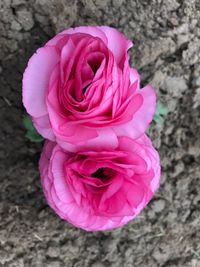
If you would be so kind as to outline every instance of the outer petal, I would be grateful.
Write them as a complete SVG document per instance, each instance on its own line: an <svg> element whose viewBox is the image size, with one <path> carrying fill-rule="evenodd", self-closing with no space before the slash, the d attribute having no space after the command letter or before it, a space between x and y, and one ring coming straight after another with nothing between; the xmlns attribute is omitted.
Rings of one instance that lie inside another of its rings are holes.
<svg viewBox="0 0 200 267"><path fill-rule="evenodd" d="M119 63L120 63L128 49L133 46L132 42L125 37L124 34L123 34L114 28L106 26L101 26L97 28L101 29L104 32L107 38L108 42L108 47L112 52L118 64Z"/></svg>
<svg viewBox="0 0 200 267"><path fill-rule="evenodd" d="M160 166L160 158L158 153L155 148L154 148L150 139L150 138L147 137L147 135L144 135L137 139L137 142L142 142L145 147L147 150L149 156L151 160L151 165L153 166L154 176L154 177L151 182L151 188L152 192L154 192L158 189L160 182L161 167Z"/></svg>
<svg viewBox="0 0 200 267"><path fill-rule="evenodd" d="M34 126L41 135L45 138L52 141L55 141L55 136L53 132L52 127L50 123L48 114L41 117L35 118L33 118L33 122Z"/></svg>
<svg viewBox="0 0 200 267"><path fill-rule="evenodd" d="M135 139L144 134L153 118L156 108L156 96L154 90L151 86L147 85L142 89L138 92L143 98L143 103L140 109L133 115L133 119L130 121L124 124L115 126L116 127L112 127L113 131L115 132L117 136L126 136Z"/></svg>
<svg viewBox="0 0 200 267"><path fill-rule="evenodd" d="M55 205L51 197L51 195L50 193L52 184L51 183L51 177L48 176L49 163L52 153L53 148L54 150L55 144L54 142L46 141L42 151L39 163L39 168L40 172L41 180L43 191L48 202L50 206L54 209L55 209Z"/></svg>
<svg viewBox="0 0 200 267"><path fill-rule="evenodd" d="M41 172L43 173L44 169L46 169L48 167L49 161L51 157L53 148L54 148L55 144L54 142L46 141L44 146L43 149L40 159L39 166Z"/></svg>
<svg viewBox="0 0 200 267"><path fill-rule="evenodd" d="M53 182L55 190L56 193L61 202L68 204L74 201L74 200L73 196L72 196L68 186L67 187L66 179L63 167L64 166L64 162L68 159L69 155L69 153L65 153L61 150L59 146L56 146L53 151L52 167L51 169L54 177L54 182Z"/></svg>
<svg viewBox="0 0 200 267"><path fill-rule="evenodd" d="M130 68L130 80L131 84L135 84L133 83L137 81L137 89L139 89L140 83L140 76L137 70L133 68Z"/></svg>
<svg viewBox="0 0 200 267"><path fill-rule="evenodd" d="M88 150L86 149L100 151L103 149L115 149L118 145L118 140L116 135L113 130L109 128L105 128L103 129L96 129L96 131L98 135L96 138L93 138L83 142L81 142L74 144L64 141L64 140L57 137L57 143L64 149L71 152L74 152L86 150ZM79 130L80 132L81 134L81 125Z"/></svg>
<svg viewBox="0 0 200 267"><path fill-rule="evenodd" d="M35 118L35 117L39 117L43 116L47 114L46 100L46 96L48 88L49 81L52 71L59 60L59 55L54 47L44 47L37 50L35 54L29 59L28 65L24 73L23 78L23 103L28 113Z"/></svg>
<svg viewBox="0 0 200 267"><path fill-rule="evenodd" d="M95 37L98 37L103 40L106 45L107 43L107 38L103 31L96 26L79 26L81 27L70 28L65 30L61 32L45 44L50 46L52 45L56 45L56 43L60 40L66 35L68 34L83 33L91 35Z"/></svg>
<svg viewBox="0 0 200 267"><path fill-rule="evenodd" d="M135 215L134 217L140 213L148 203L158 188L159 187L160 179L160 171L161 173L160 166L160 160L159 155L155 148L154 148L150 139L145 134L136 139L137 140L132 140L128 138L124 137L119 138L119 143L120 149L124 149L130 151L132 150L135 154L136 153L138 148L138 154L140 154L142 149L143 150L145 151L145 154L143 153L142 152L144 160L148 161L149 159L151 162L151 168L153 171L154 175L149 186L147 195L145 197L138 206L135 210Z"/></svg>

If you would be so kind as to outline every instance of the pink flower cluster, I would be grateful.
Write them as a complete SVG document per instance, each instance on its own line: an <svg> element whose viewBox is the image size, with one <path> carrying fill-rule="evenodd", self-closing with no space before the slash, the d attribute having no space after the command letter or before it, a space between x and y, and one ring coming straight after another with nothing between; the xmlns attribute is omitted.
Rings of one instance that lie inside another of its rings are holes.
<svg viewBox="0 0 200 267"><path fill-rule="evenodd" d="M35 127L42 136L47 139L41 157L39 165L44 193L49 204L60 217L76 226L89 231L105 230L118 227L126 223L138 215L152 197L159 185L160 173L160 163L158 153L153 147L150 140L145 134L155 112L156 106L156 98L154 90L150 85L140 88L140 77L137 71L129 66L129 57L127 51L133 45L124 35L115 29L105 26L88 26L68 29L60 33L36 51L29 61L23 77L23 102L27 111L31 116Z"/></svg>

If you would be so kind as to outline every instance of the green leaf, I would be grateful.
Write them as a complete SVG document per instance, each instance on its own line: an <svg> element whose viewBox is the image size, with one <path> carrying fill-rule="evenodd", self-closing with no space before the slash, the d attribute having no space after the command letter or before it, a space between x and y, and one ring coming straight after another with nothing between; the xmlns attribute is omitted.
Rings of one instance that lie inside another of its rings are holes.
<svg viewBox="0 0 200 267"><path fill-rule="evenodd" d="M154 119L153 119L157 124L161 126L164 122L164 119L168 112L167 106L166 108L162 103L158 101L156 107L156 112L154 116Z"/></svg>
<svg viewBox="0 0 200 267"><path fill-rule="evenodd" d="M31 118L28 116L24 116L23 120L23 124L26 130L29 130L27 131L32 130L30 131L34 130L34 128Z"/></svg>
<svg viewBox="0 0 200 267"><path fill-rule="evenodd" d="M160 115L164 115L163 116L167 114L168 112L167 106L166 108L162 103L158 101L157 104L156 109L156 113Z"/></svg>
<svg viewBox="0 0 200 267"><path fill-rule="evenodd" d="M27 130L26 135L25 135L27 139L28 139L32 142L42 142L43 140L42 136L40 136L34 127L31 119L29 116L25 116L23 119L23 124L26 130Z"/></svg>
<svg viewBox="0 0 200 267"><path fill-rule="evenodd" d="M25 136L28 138L26 139L28 139L32 142L42 142L43 140L43 138L36 132L27 132Z"/></svg>

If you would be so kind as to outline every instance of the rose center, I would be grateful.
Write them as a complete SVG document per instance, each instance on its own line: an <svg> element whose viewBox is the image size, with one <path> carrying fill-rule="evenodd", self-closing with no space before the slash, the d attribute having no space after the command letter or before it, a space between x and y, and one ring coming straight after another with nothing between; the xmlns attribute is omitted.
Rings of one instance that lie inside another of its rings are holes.
<svg viewBox="0 0 200 267"><path fill-rule="evenodd" d="M99 54L101 55L98 54L97 55L93 55L87 59L87 63L91 69L93 73L93 78L100 67L103 59L104 58L103 55ZM91 85L92 81L88 83L82 90L82 94L84 94L89 86Z"/></svg>
<svg viewBox="0 0 200 267"><path fill-rule="evenodd" d="M88 63L92 70L94 74L96 73L101 64L102 60L102 58L100 57L98 58L93 58L88 60Z"/></svg>
<svg viewBox="0 0 200 267"><path fill-rule="evenodd" d="M107 181L113 177L115 173L115 171L109 168L101 168L97 169L94 173L92 173L91 177L97 178L103 181Z"/></svg>
<svg viewBox="0 0 200 267"><path fill-rule="evenodd" d="M84 94L89 86L92 84L90 83L82 89L82 94Z"/></svg>

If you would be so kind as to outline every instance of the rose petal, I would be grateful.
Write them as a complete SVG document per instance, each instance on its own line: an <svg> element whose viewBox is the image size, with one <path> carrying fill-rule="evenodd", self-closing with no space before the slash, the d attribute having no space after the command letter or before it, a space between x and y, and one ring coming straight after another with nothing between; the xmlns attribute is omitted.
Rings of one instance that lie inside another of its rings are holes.
<svg viewBox="0 0 200 267"><path fill-rule="evenodd" d="M116 148L118 144L118 140L116 134L112 130L108 128L102 129L98 128L100 129L96 129L96 132L98 136L96 137L83 142L77 142L76 144L70 143L62 139L58 138L57 139L58 144L60 144L64 149L69 151L71 152L84 151L88 149L93 150L100 151L106 147L108 150L111 149ZM79 127L79 133L81 132L82 134L82 129L80 125Z"/></svg>
<svg viewBox="0 0 200 267"><path fill-rule="evenodd" d="M105 31L102 31L99 27L93 26L79 26L81 27L70 28L59 33L60 36L60 34L63 35L68 34L83 33L91 35L95 37L99 37L107 46L107 37L104 32Z"/></svg>
<svg viewBox="0 0 200 267"><path fill-rule="evenodd" d="M132 120L124 124L115 126L112 127L113 131L115 132L117 136L126 136L135 139L144 134L153 118L156 108L156 96L154 91L152 87L148 85L149 86L146 86L138 92L143 98L143 103L142 105L134 115Z"/></svg>
<svg viewBox="0 0 200 267"><path fill-rule="evenodd" d="M55 48L51 47L44 47L37 50L35 54L29 59L28 65L24 73L23 78L23 103L27 111L31 116L36 117L40 117L47 114L46 100L46 96L48 88L50 76L55 66L59 62L59 57L58 53Z"/></svg>
<svg viewBox="0 0 200 267"><path fill-rule="evenodd" d="M107 44L109 48L112 52L118 64L123 60L127 50L131 47L133 46L132 42L125 37L124 34L123 34L114 28L106 26L100 26L99 29L104 32L107 38L108 42L108 44Z"/></svg>
<svg viewBox="0 0 200 267"><path fill-rule="evenodd" d="M52 127L49 120L49 116L47 115L44 116L35 118L33 118L33 122L34 126L39 133L45 138L49 139L47 140L55 141L55 136L53 132Z"/></svg>

